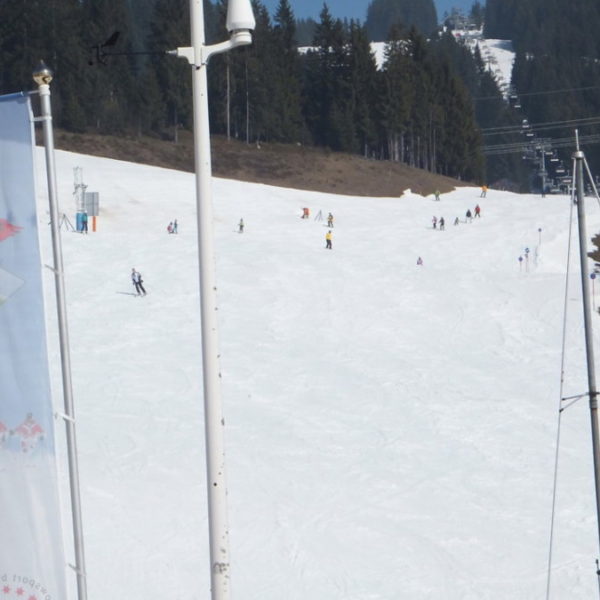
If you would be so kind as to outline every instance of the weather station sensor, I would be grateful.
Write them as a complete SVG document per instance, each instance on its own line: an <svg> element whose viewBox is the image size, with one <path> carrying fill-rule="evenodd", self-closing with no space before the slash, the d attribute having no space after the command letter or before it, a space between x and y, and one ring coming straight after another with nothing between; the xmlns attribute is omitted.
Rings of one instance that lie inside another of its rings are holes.
<svg viewBox="0 0 600 600"><path fill-rule="evenodd" d="M236 39L238 44L251 44L251 33L255 28L256 24L250 0L229 0L226 21L226 27L231 36Z"/></svg>

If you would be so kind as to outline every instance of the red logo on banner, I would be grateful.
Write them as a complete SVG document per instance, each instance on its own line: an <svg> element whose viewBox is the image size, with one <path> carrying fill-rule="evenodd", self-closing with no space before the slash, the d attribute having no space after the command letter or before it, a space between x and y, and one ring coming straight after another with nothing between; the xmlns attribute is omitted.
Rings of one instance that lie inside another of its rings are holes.
<svg viewBox="0 0 600 600"><path fill-rule="evenodd" d="M5 441L7 441L9 434L10 433L8 428L5 424L0 421L0 448L3 446Z"/></svg>
<svg viewBox="0 0 600 600"><path fill-rule="evenodd" d="M28 579L28 584L35 587L41 594L39 597L34 593L28 591L21 585L11 588L11 585L4 585L1 590L3 599L5 596L8 600L11 598L17 598L23 600L26 598L28 600L37 600L43 597L49 597L47 594L47 590L39 583L38 583L33 579ZM13 579L20 579L20 577L14 576ZM6 578L5 574L4 578Z"/></svg>
<svg viewBox="0 0 600 600"><path fill-rule="evenodd" d="M25 420L10 433L20 438L21 451L28 454L34 450L40 441L44 439L44 431L40 425L34 420L32 414L28 413Z"/></svg>
<svg viewBox="0 0 600 600"><path fill-rule="evenodd" d="M13 225L5 219L0 219L0 242L12 236L17 234L23 228L18 226Z"/></svg>

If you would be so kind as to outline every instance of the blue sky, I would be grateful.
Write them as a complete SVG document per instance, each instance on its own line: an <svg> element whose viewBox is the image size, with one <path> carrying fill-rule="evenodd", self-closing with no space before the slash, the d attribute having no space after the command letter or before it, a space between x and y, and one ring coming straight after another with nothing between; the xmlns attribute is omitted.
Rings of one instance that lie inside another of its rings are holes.
<svg viewBox="0 0 600 600"><path fill-rule="evenodd" d="M344 17L358 19L363 22L366 17L366 12L371 0L326 0L330 10L335 17L343 18ZM303 18L312 17L317 19L323 5L323 0L290 0L291 5L297 18ZM475 0L434 0L439 18L443 16L444 12L449 11L452 7L456 7L468 12ZM278 4L279 0L263 0L263 4L272 12Z"/></svg>

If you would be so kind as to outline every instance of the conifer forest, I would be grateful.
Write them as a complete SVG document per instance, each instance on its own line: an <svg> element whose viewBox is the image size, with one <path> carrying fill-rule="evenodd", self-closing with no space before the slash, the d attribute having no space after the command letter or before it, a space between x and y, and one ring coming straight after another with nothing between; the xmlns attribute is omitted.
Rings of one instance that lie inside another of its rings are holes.
<svg viewBox="0 0 600 600"><path fill-rule="evenodd" d="M320 146L361 155L368 159L398 161L443 175L478 183L509 180L524 188L531 185L531 165L524 162L519 140L521 122L545 125L544 139L568 139L577 126L590 146L584 148L591 164L600 164L600 152L594 137L600 130L600 66L600 3L596 0L491 0L484 5L474 2L469 18L483 27L484 37L512 40L515 56L510 96L519 102L508 101L479 52L471 50L451 33L452 23L439 26L433 0L371 0L365 23L333 18L325 2L318 19L297 21L288 0L281 0L272 16L259 0L252 0L256 22L252 45L212 58L208 68L211 132L250 143L275 142ZM68 131L135 136L152 136L177 142L178 130L192 128L192 95L189 63L166 52L190 45L189 2L184 0L3 0L0 10L0 95L34 88L30 73L42 58L54 70L53 99L55 125ZM207 44L225 39L226 0L204 1ZM378 66L369 43L386 41L384 64ZM568 158L572 149L556 144L557 152ZM507 151L486 153L492 145Z"/></svg>

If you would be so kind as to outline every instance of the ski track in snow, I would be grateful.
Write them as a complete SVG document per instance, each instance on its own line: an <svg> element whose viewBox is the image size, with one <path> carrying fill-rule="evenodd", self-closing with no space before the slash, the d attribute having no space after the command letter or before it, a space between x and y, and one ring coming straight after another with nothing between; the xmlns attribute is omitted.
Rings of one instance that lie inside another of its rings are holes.
<svg viewBox="0 0 600 600"><path fill-rule="evenodd" d="M408 193L400 199L344 197L214 179L214 192L220 340L228 474L232 594L246 600L369 600L414 599L531 600L545 595L552 482L560 376L560 353L569 199L558 195L543 199L490 190L483 200L476 188L460 188L436 201ZM101 192L98 231L85 236L63 231L89 591L89 598L206 598L209 590L196 228L193 175L58 151L59 196L65 211L71 204L73 167L81 166L88 189ZM552 599L590 598L597 586L593 560L597 548L588 410L585 399L564 413L560 467ZM585 367L577 268L570 284L566 395L585 391ZM323 222L313 220L320 209L335 214L333 251L325 250ZM131 267L141 271L148 297L129 297ZM55 329L50 324L51 370L58 391L60 384ZM477 203L482 206L482 219L451 225ZM600 227L597 206L589 201L589 236ZM526 247L539 252L526 271L517 260ZM46 273L48 313L53 321L54 300L51 277ZM434 231L430 225L433 214L447 221L446 231ZM40 184L40 224L47 224L44 190ZM65 511L68 499L65 457L61 456ZM179 235L167 235L166 223L179 220ZM42 226L42 248L49 257L48 229ZM311 207L311 220L299 219L303 205ZM243 217L247 228L239 235L235 225Z"/></svg>

